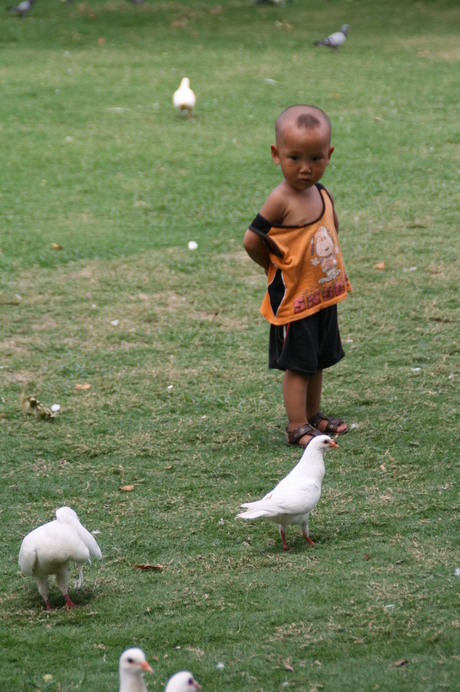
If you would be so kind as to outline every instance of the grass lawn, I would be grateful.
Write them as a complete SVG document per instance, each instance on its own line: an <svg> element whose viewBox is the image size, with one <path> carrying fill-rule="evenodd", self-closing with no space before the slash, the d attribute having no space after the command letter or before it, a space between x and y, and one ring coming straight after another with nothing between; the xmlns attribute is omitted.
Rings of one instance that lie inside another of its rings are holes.
<svg viewBox="0 0 460 692"><path fill-rule="evenodd" d="M129 645L143 648L155 672L145 678L150 690L160 690L171 673L188 667L206 690L454 690L460 679L458 621L458 376L459 60L459 7L457 1L293 0L282 6L257 5L248 0L146 1L141 7L122 0L65 3L39 0L23 21L3 12L0 18L0 206L0 457L3 481L0 491L0 638L2 691L117 690L119 655ZM268 327L257 311L264 293L264 275L243 252L242 235L281 175L270 159L274 120L281 110L295 102L311 102L325 109L332 120L334 153L323 181L334 195L345 262L354 291L338 310L346 358L324 376L323 411L343 416L353 428L327 456L322 499L309 520L316 546L307 546L296 527L287 532L292 551L285 553L275 525L234 520L241 502L259 498L297 463L301 451L286 445L280 374L267 371ZM52 611L45 611L34 582L18 573L17 556L23 535L50 519L60 505L70 505L96 536L104 558L86 567L84 588L69 593L81 607L68 611L52 580ZM172 93L187 75L198 98L193 118L183 119L172 109ZM20 400L34 394L46 407L58 402L62 410L53 422L24 413ZM336 53L313 43L347 22L351 27L347 43ZM163 565L161 571L139 570L137 564Z"/></svg>

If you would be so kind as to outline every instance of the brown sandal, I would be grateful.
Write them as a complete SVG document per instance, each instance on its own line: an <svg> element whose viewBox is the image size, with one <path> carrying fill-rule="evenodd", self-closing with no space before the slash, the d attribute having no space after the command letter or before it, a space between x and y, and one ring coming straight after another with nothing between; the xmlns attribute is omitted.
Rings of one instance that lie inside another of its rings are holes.
<svg viewBox="0 0 460 692"><path fill-rule="evenodd" d="M323 434L345 434L348 432L349 428L339 433L338 428L341 424L345 424L345 421L334 416L328 417L324 416L321 412L317 412L319 413L309 419L309 423L314 429L318 431L318 425L322 420L327 421L326 427L324 431L319 431Z"/></svg>
<svg viewBox="0 0 460 692"><path fill-rule="evenodd" d="M308 423L307 423L292 430L286 428L287 436L287 444L299 446L303 447L306 445L299 445L299 440L305 435L310 435L314 437L324 434Z"/></svg>

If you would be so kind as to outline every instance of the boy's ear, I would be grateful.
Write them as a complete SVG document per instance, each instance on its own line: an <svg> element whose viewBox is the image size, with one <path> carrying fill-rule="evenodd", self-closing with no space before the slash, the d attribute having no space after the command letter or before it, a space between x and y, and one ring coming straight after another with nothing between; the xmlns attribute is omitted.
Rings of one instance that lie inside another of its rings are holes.
<svg viewBox="0 0 460 692"><path fill-rule="evenodd" d="M331 157L334 150L334 147L330 147L329 150L329 156L328 160L330 160Z"/></svg>
<svg viewBox="0 0 460 692"><path fill-rule="evenodd" d="M272 158L275 164L278 165L279 165L280 161L280 158L278 148L275 146L277 145L271 145L271 152Z"/></svg>

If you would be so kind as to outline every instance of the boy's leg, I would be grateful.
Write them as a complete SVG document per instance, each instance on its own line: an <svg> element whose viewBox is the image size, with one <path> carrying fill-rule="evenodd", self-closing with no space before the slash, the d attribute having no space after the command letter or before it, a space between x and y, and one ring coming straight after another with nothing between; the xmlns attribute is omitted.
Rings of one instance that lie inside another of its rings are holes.
<svg viewBox="0 0 460 692"><path fill-rule="evenodd" d="M323 371L319 369L316 374L310 377L308 383L308 387L306 395L306 402L307 420L318 413L320 409L320 405L322 389L322 377Z"/></svg>
<svg viewBox="0 0 460 692"><path fill-rule="evenodd" d="M285 407L288 418L288 431L292 431L301 426L306 424L308 420L307 411L307 405L309 384L310 378L294 371L286 370L283 379L283 392ZM299 446L305 446L312 436L310 435L305 435L298 440Z"/></svg>
<svg viewBox="0 0 460 692"><path fill-rule="evenodd" d="M322 370L319 370L315 375L309 378L308 383L308 387L306 395L306 400L307 420L309 420L320 412L320 404L322 388ZM337 425L337 433L342 434L348 430L348 426L344 422ZM324 432L327 426L328 420L321 420L316 426L319 431Z"/></svg>

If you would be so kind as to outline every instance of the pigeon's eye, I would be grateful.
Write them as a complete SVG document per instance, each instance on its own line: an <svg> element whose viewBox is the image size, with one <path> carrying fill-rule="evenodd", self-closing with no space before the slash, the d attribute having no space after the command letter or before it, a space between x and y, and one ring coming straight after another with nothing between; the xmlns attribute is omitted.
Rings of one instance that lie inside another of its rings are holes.
<svg viewBox="0 0 460 692"><path fill-rule="evenodd" d="M130 665L131 664L135 662L134 661L132 658L128 658L127 661Z"/></svg>
<svg viewBox="0 0 460 692"><path fill-rule="evenodd" d="M193 683L193 678L189 678L188 683L190 685L194 684Z"/></svg>

